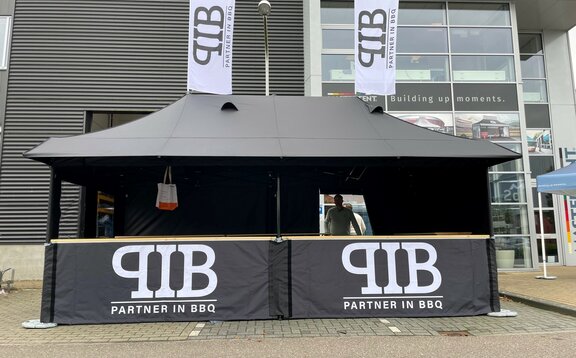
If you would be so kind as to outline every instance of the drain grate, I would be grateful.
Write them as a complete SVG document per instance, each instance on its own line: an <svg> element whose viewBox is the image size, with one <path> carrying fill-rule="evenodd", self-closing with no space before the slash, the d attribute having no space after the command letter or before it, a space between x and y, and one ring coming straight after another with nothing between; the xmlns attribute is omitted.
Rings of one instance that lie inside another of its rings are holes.
<svg viewBox="0 0 576 358"><path fill-rule="evenodd" d="M472 335L467 331L465 330L463 331L438 331L439 334L443 336L455 337L460 336L468 336Z"/></svg>

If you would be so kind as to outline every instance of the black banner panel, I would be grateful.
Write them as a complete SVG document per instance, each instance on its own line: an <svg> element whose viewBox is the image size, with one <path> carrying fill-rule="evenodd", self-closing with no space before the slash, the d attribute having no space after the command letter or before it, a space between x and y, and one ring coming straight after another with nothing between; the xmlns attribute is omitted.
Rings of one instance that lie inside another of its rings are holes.
<svg viewBox="0 0 576 358"><path fill-rule="evenodd" d="M292 318L373 317L417 317L477 315L499 310L499 307L491 307L490 267L488 261L488 239L437 239L431 240L414 238L409 240L350 240L344 239L322 240L295 240L291 242Z"/></svg>
<svg viewBox="0 0 576 358"><path fill-rule="evenodd" d="M43 300L42 320L65 324L137 322L226 320L270 319L269 296L269 240L215 241L159 241L87 243L58 243L53 245L57 250L49 249L55 266L52 288L54 292L51 299Z"/></svg>

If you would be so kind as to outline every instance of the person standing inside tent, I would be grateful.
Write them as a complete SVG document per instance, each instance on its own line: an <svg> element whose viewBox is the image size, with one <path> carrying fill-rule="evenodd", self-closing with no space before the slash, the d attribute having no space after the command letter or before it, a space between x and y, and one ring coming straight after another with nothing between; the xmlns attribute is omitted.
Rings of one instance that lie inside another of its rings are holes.
<svg viewBox="0 0 576 358"><path fill-rule="evenodd" d="M362 235L364 235L366 231L366 226L362 216L353 211L353 207L351 203L344 203L343 206L348 209L352 211L355 218L360 228L361 234ZM352 223L349 226L349 235L355 235L355 231L353 226Z"/></svg>
<svg viewBox="0 0 576 358"><path fill-rule="evenodd" d="M362 232L352 210L348 209L343 206L343 196L337 193L334 197L334 202L336 206L328 210L325 220L325 230L327 235L346 236L351 234L349 228L352 224L357 235L362 235Z"/></svg>

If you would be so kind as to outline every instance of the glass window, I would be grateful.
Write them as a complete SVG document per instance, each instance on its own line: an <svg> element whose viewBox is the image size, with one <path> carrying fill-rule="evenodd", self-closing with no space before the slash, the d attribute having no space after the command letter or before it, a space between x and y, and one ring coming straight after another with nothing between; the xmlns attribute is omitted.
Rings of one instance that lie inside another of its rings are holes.
<svg viewBox="0 0 576 358"><path fill-rule="evenodd" d="M447 32L445 28L422 28L400 27L398 31L397 49L398 53L447 53L448 51Z"/></svg>
<svg viewBox="0 0 576 358"><path fill-rule="evenodd" d="M321 6L321 22L324 24L347 24L354 25L354 10L353 8L354 4L352 1L348 2L336 1L322 1Z"/></svg>
<svg viewBox="0 0 576 358"><path fill-rule="evenodd" d="M544 56L528 55L522 55L521 58L521 69L523 78L545 78L544 61Z"/></svg>
<svg viewBox="0 0 576 358"><path fill-rule="evenodd" d="M525 107L526 124L528 128L550 128L550 118L549 109L548 105L536 104L526 104Z"/></svg>
<svg viewBox="0 0 576 358"><path fill-rule="evenodd" d="M135 120L147 115L147 113L131 113L127 112L121 113L118 112L114 113L93 113L88 113L88 118L92 118L89 121L89 132L95 132L128 123Z"/></svg>
<svg viewBox="0 0 576 358"><path fill-rule="evenodd" d="M526 235L529 233L528 222L528 214L526 205L493 205L492 208L493 224L494 234L509 235L517 234Z"/></svg>
<svg viewBox="0 0 576 358"><path fill-rule="evenodd" d="M531 268L532 264L530 238L528 237L496 237L495 240L497 268Z"/></svg>
<svg viewBox="0 0 576 358"><path fill-rule="evenodd" d="M549 238L544 240L545 245L546 257L546 263L554 263L558 262L558 247L557 238ZM537 242L538 262L542 262L541 242L538 236Z"/></svg>
<svg viewBox="0 0 576 358"><path fill-rule="evenodd" d="M328 30L324 29L322 31L322 47L325 49L354 49L354 31L351 29L332 29Z"/></svg>
<svg viewBox="0 0 576 358"><path fill-rule="evenodd" d="M523 87L523 98L525 102L546 102L548 101L547 97L546 82L545 80L523 80L522 89Z"/></svg>
<svg viewBox="0 0 576 358"><path fill-rule="evenodd" d="M396 77L397 81L414 81L437 82L449 81L448 66L448 56L444 56L408 55L398 55L396 59Z"/></svg>
<svg viewBox="0 0 576 358"><path fill-rule="evenodd" d="M504 141L521 140L519 115L515 113L456 113L455 117L456 127L456 135L461 137L497 141Z"/></svg>
<svg viewBox="0 0 576 358"><path fill-rule="evenodd" d="M425 128L435 131L452 135L454 134L454 124L452 115L447 113L399 113L397 114L392 114L396 117L406 122Z"/></svg>
<svg viewBox="0 0 576 358"><path fill-rule="evenodd" d="M513 82L515 79L513 56L452 56L453 77L454 81L479 82Z"/></svg>
<svg viewBox="0 0 576 358"><path fill-rule="evenodd" d="M553 154L552 138L550 129L527 129L526 132L528 151L531 154Z"/></svg>
<svg viewBox="0 0 576 358"><path fill-rule="evenodd" d="M490 174L491 201L494 203L513 203L526 202L526 194L523 175L519 174L505 173L507 174Z"/></svg>
<svg viewBox="0 0 576 358"><path fill-rule="evenodd" d="M399 2L399 13L402 15L398 17L400 25L446 25L446 17L444 3L406 2Z"/></svg>
<svg viewBox="0 0 576 358"><path fill-rule="evenodd" d="M541 193L542 197L542 207L545 208L553 208L553 194L547 193ZM533 204L535 208L539 208L538 197L538 193L536 188L532 188Z"/></svg>
<svg viewBox="0 0 576 358"><path fill-rule="evenodd" d="M337 55L322 55L322 81L354 81L355 69L354 54L339 54Z"/></svg>
<svg viewBox="0 0 576 358"><path fill-rule="evenodd" d="M452 28L450 31L450 37L452 52L457 53L513 53L512 38L512 33L510 29L486 28Z"/></svg>
<svg viewBox="0 0 576 358"><path fill-rule="evenodd" d="M489 171L498 172L521 172L523 169L523 163L521 158L516 160L510 161L491 167ZM519 143L496 143L499 145L520 154L522 153L521 144Z"/></svg>
<svg viewBox="0 0 576 358"><path fill-rule="evenodd" d="M531 171L531 178L535 178L539 175L544 174L550 172L554 170L554 161L552 156L529 156L530 167Z"/></svg>
<svg viewBox="0 0 576 358"><path fill-rule="evenodd" d="M11 18L8 16L0 16L0 69L6 69L8 64L8 49L10 34L10 22Z"/></svg>
<svg viewBox="0 0 576 358"><path fill-rule="evenodd" d="M520 53L531 54L543 54L543 49L542 40L540 34L519 34L519 39Z"/></svg>
<svg viewBox="0 0 576 358"><path fill-rule="evenodd" d="M503 4L475 3L471 4L465 3L450 3L448 7L448 12L450 25L461 25L500 26L510 26L510 21L509 8L507 4Z"/></svg>
<svg viewBox="0 0 576 358"><path fill-rule="evenodd" d="M552 234L556 233L555 226L555 216L553 210L542 210L544 234ZM536 233L541 235L540 224L540 219L539 210L535 210L534 215L536 227Z"/></svg>

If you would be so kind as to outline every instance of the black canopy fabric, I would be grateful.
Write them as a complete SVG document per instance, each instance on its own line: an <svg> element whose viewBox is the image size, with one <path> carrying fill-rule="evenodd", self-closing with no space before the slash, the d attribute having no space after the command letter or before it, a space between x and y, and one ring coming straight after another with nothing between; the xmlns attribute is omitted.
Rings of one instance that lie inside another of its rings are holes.
<svg viewBox="0 0 576 358"><path fill-rule="evenodd" d="M255 96L225 96L188 94L174 104L134 122L99 132L64 138L52 138L25 154L29 158L49 164L59 179L86 186L85 217L94 216L96 191L104 191L115 196L114 227L116 235L153 235L317 233L319 229L319 193L364 194L371 225L375 235L438 232L469 232L475 234L490 234L490 199L487 178L488 166L518 158L518 154L487 141L466 139L436 132L410 124L369 106L358 98ZM161 181L166 165L171 165L174 179L178 187L179 208L172 212L164 212L155 208L156 184ZM91 238L95 231L93 220L87 219L83 236Z"/></svg>
<svg viewBox="0 0 576 358"><path fill-rule="evenodd" d="M358 98L267 96L221 96L188 94L170 106L131 123L99 132L64 138L51 138L24 155L57 167L84 163L86 158L167 158L198 157L217 158L480 158L496 163L516 158L518 154L486 141L476 141L435 132L410 124L371 108ZM132 162L142 164L141 159Z"/></svg>

